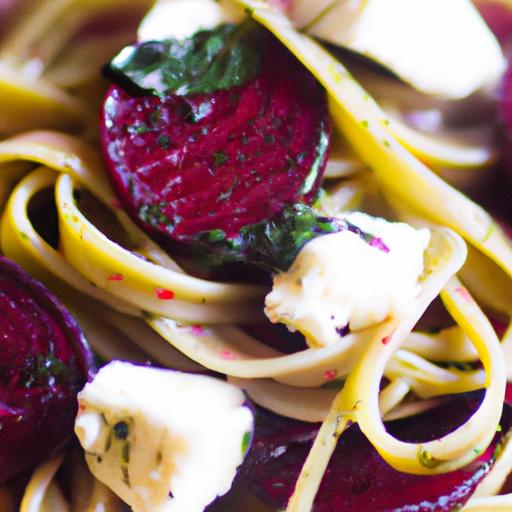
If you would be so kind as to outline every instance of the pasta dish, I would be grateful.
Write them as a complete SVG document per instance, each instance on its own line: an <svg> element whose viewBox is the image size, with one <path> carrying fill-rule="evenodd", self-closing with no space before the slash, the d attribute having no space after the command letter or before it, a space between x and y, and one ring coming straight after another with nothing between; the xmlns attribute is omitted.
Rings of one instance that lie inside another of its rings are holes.
<svg viewBox="0 0 512 512"><path fill-rule="evenodd" d="M11 1L0 5L0 164L1 168L0 285L4 355L0 355L0 451L16 448L0 465L0 510L29 512L255 510L322 511L511 511L512 412L507 383L512 377L512 261L510 188L506 175L511 92L505 55L512 4L506 0L408 0L326 1L296 0L114 0ZM36 411L33 393L45 387L59 389L58 420L47 411L28 421L22 409ZM9 373L20 358L24 339L35 340L30 365L15 377ZM49 302L58 310L35 327L28 304ZM51 357L41 359L35 328L48 333ZM17 409L10 401L14 379L28 401ZM63 336L71 340L72 350L59 345ZM6 427L16 415L19 427Z"/></svg>

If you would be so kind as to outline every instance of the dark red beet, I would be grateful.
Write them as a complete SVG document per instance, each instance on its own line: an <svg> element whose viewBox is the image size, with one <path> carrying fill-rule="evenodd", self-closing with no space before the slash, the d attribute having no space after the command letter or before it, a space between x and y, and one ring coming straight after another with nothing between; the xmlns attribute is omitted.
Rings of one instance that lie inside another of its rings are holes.
<svg viewBox="0 0 512 512"><path fill-rule="evenodd" d="M243 330L263 343L284 353L292 354L304 350L308 348L307 344L304 337L299 331L291 332L282 324L271 324L268 320L267 322L246 326L242 326Z"/></svg>
<svg viewBox="0 0 512 512"><path fill-rule="evenodd" d="M499 1L493 2L484 1L486 2L477 2L476 4L480 13L496 37L502 45L506 44L510 39L512 35L512 10Z"/></svg>
<svg viewBox="0 0 512 512"><path fill-rule="evenodd" d="M468 500L477 484L487 474L496 443L481 456L478 461L460 470L446 474L433 476L420 476L401 473L388 466L362 434L356 425L343 434L328 467L315 501L313 512L447 512L457 509ZM253 442L250 452L240 471L240 480L268 505L276 509L285 507L318 429L317 425L287 419L259 410ZM473 393L416 417L388 423L388 430L400 439L419 442L434 439L453 430L468 418L478 405L481 394ZM509 428L512 416L510 408L506 407L502 420L503 432Z"/></svg>
<svg viewBox="0 0 512 512"><path fill-rule="evenodd" d="M93 365L92 354L77 324L70 314L42 284L34 280L19 267L4 257L0 257L0 336L1 340L0 361L0 482L4 482L52 454L64 445L70 438L77 410L76 394L91 375Z"/></svg>
<svg viewBox="0 0 512 512"><path fill-rule="evenodd" d="M265 59L260 75L242 86L207 94L186 97L171 96L161 99L155 96L133 97L117 86L110 87L105 99L101 131L103 149L114 186L125 208L146 231L186 241L198 233L220 228L229 236L234 236L244 226L268 219L281 210L285 204L301 201L311 202L317 192L326 162L330 128L324 90L293 56L274 42Z"/></svg>

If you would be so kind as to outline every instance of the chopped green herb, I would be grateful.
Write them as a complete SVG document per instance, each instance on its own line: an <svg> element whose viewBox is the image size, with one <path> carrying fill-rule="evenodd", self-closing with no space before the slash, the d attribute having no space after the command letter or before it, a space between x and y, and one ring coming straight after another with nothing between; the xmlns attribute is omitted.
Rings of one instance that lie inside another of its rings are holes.
<svg viewBox="0 0 512 512"><path fill-rule="evenodd" d="M229 159L228 155L223 151L218 151L220 152L215 152L213 153L214 161L214 165L217 167L227 162Z"/></svg>
<svg viewBox="0 0 512 512"><path fill-rule="evenodd" d="M20 381L20 386L29 389L36 387L45 387L59 385L67 385L72 384L73 373L70 368L53 354L40 354L27 356L24 361L19 375Z"/></svg>
<svg viewBox="0 0 512 512"><path fill-rule="evenodd" d="M237 236L233 238L222 238L217 241L212 240L211 232L206 232L196 237L195 246L201 256L209 265L213 266L236 261L249 263L269 271L287 270L303 246L310 240L321 235L340 231L347 228L345 223L337 220L321 216L310 207L303 204L289 205L279 214L270 220L242 228Z"/></svg>
<svg viewBox="0 0 512 512"><path fill-rule="evenodd" d="M146 124L142 123L136 125L130 126L127 127L128 132L132 134L138 134L138 135L147 133L148 132L148 128Z"/></svg>
<svg viewBox="0 0 512 512"><path fill-rule="evenodd" d="M128 486L127 487L131 488L131 487L128 468L126 466L122 466L121 468L122 472L122 480L124 484Z"/></svg>
<svg viewBox="0 0 512 512"><path fill-rule="evenodd" d="M130 462L130 444L129 442L125 442L122 448L122 461L127 464Z"/></svg>
<svg viewBox="0 0 512 512"><path fill-rule="evenodd" d="M171 94L185 96L196 94L210 93L219 90L229 89L243 84L258 74L260 67L260 57L262 46L261 30L255 22L249 20L237 26L233 24L223 24L213 29L200 31L185 39L168 39L160 41L148 41L125 47L104 70L105 74L115 82L126 85L127 82L137 89L159 96Z"/></svg>
<svg viewBox="0 0 512 512"><path fill-rule="evenodd" d="M163 134L161 134L158 138L157 142L160 147L165 150L168 150L170 145L170 139L167 135Z"/></svg>
<svg viewBox="0 0 512 512"><path fill-rule="evenodd" d="M146 204L141 207L139 211L139 215L142 220L153 226L171 226L172 224L169 218L166 214L165 211L167 207L167 203L164 201L156 204Z"/></svg>
<svg viewBox="0 0 512 512"><path fill-rule="evenodd" d="M242 455L246 454L249 448L251 442L252 436L252 432L248 431L244 433L242 440Z"/></svg>

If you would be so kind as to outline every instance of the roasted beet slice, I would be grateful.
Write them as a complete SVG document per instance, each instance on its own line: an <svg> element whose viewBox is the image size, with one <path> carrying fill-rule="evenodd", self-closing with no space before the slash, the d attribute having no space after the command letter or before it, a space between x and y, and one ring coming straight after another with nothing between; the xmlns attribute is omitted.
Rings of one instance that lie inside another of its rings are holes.
<svg viewBox="0 0 512 512"><path fill-rule="evenodd" d="M163 234L176 240L187 241L199 233L219 229L229 237L235 236L241 228L270 218L287 204L312 201L318 189L326 162L331 131L324 91L315 79L289 52L273 40L266 45L259 74L252 80L230 89L189 96L168 95L162 96L152 95L132 96L118 86L112 86L107 93L104 104L101 131L103 150L114 186L124 207L145 230L155 235Z"/></svg>
<svg viewBox="0 0 512 512"><path fill-rule="evenodd" d="M5 482L62 447L70 439L77 410L76 394L91 375L93 365L92 354L79 327L71 315L43 285L32 278L19 267L4 257L0 257L0 337L1 341L0 358L0 482Z"/></svg>
<svg viewBox="0 0 512 512"><path fill-rule="evenodd" d="M469 499L477 484L489 470L496 443L491 447L474 463L458 471L434 476L420 476L401 473L388 466L362 434L356 425L343 434L328 467L315 501L313 512L414 512L447 512L457 509ZM317 425L282 418L260 409L256 421L256 426L251 450L241 470L240 480L267 504L276 509L285 507L318 429ZM448 403L420 416L388 423L388 430L398 438L409 441L427 441L450 432L469 417L480 401L481 393L472 393ZM509 428L512 416L510 408L506 407L502 420L503 432Z"/></svg>

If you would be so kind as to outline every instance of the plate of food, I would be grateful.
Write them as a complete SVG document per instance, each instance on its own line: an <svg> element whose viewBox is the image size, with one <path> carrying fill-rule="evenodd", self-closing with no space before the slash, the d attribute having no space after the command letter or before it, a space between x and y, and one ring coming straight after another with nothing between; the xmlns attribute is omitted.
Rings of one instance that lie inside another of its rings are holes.
<svg viewBox="0 0 512 512"><path fill-rule="evenodd" d="M10 512L160 511L165 512L349 512L499 511L511 509L512 433L512 331L512 204L511 200L512 82L507 58L512 34L512 7L507 0L345 0L192 0L38 1L0 3L0 252L0 390L0 510Z"/></svg>

